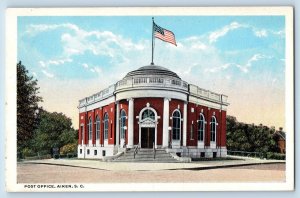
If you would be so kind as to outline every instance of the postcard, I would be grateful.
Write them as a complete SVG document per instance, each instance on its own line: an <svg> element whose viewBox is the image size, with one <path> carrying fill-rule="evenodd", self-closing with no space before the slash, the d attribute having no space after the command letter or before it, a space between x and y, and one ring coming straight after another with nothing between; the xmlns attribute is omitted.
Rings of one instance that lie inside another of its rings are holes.
<svg viewBox="0 0 300 198"><path fill-rule="evenodd" d="M293 7L136 7L108 7L104 8L8 8L6 12L6 185L8 192L77 192L100 191L282 191L294 190L294 72Z"/></svg>

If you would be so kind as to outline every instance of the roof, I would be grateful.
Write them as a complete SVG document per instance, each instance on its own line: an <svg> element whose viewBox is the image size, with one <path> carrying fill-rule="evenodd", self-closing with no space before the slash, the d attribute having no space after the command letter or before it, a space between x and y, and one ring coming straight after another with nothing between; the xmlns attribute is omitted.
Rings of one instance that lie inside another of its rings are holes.
<svg viewBox="0 0 300 198"><path fill-rule="evenodd" d="M164 67L155 65L149 65L141 67L139 69L131 71L132 72L127 73L127 74L124 78L136 77L143 76L155 75L162 76L174 77L175 78L181 79L176 73Z"/></svg>

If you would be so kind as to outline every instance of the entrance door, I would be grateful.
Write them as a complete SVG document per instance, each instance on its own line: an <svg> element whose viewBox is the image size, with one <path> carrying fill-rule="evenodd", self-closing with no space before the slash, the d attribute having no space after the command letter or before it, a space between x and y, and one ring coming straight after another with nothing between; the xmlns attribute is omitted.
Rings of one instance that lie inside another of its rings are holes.
<svg viewBox="0 0 300 198"><path fill-rule="evenodd" d="M155 135L155 128L141 128L141 148L153 148L153 146Z"/></svg>

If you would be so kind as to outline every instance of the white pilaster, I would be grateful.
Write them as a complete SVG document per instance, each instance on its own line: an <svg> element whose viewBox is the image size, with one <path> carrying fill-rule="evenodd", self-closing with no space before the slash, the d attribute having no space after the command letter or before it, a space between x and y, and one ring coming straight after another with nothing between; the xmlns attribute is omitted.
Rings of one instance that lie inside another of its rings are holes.
<svg viewBox="0 0 300 198"><path fill-rule="evenodd" d="M120 114L119 103L117 100L116 105L116 146L119 147L119 146L120 138L119 140L120 134L119 126L120 122Z"/></svg>
<svg viewBox="0 0 300 198"><path fill-rule="evenodd" d="M169 125L169 100L168 98L164 98L163 116L163 143L162 147L164 148L168 147L169 139L169 135L168 131Z"/></svg>
<svg viewBox="0 0 300 198"><path fill-rule="evenodd" d="M187 141L187 104L188 103L184 102L183 117L183 146L185 147L187 144L186 145Z"/></svg>
<svg viewBox="0 0 300 198"><path fill-rule="evenodd" d="M134 99L131 98L127 101L129 101L128 118L128 144L128 148L133 148L133 144L134 136L133 132L134 124Z"/></svg>

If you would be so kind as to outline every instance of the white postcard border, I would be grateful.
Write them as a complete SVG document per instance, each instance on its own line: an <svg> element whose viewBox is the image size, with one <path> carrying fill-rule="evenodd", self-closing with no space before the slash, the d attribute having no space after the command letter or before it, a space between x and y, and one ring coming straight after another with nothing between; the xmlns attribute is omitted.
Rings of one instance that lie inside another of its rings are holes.
<svg viewBox="0 0 300 198"><path fill-rule="evenodd" d="M269 191L294 190L294 73L293 18L293 7L174 7L122 8L106 8L11 8L6 10L6 59L5 63L6 67L5 84L6 82L5 107L6 154L6 190L12 192L37 192L41 191L45 192L64 191L247 191ZM17 50L17 16L110 16L115 16L129 15L134 16L172 15L181 16L197 15L220 16L222 15L231 16L237 15L242 16L249 15L253 16L274 15L281 15L285 16L286 38L286 92L285 111L286 118L285 123L287 144L286 145L286 183L188 183L126 183L84 184L84 189L25 189L23 184L17 184L16 133L16 72Z"/></svg>

